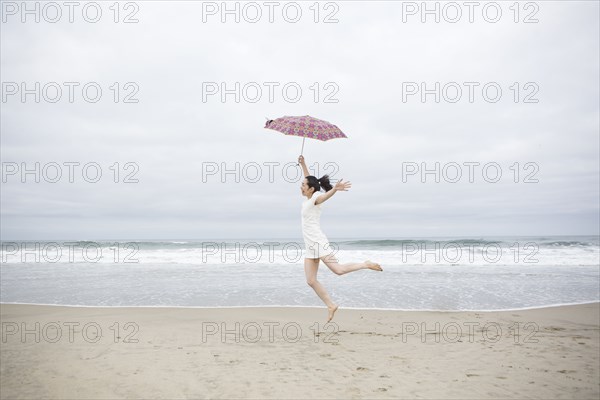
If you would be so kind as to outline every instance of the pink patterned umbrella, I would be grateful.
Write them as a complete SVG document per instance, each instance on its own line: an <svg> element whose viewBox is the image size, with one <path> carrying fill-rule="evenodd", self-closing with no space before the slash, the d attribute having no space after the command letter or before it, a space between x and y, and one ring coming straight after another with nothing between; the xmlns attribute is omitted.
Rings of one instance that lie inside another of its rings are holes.
<svg viewBox="0 0 600 400"><path fill-rule="evenodd" d="M272 120L267 121L264 128L273 129L286 135L290 135L303 137L303 141L301 153L303 153L304 142L307 137L323 141L325 141L336 138L348 138L337 126L326 121L315 118L308 115L304 116L286 116Z"/></svg>

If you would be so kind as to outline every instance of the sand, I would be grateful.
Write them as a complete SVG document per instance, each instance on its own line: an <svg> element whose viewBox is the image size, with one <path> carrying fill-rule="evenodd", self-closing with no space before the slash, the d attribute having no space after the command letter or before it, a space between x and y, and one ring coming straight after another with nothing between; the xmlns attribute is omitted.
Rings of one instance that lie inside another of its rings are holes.
<svg viewBox="0 0 600 400"><path fill-rule="evenodd" d="M37 398L85 399L92 398L328 398L433 398L456 399L517 398L562 398L597 399L600 395L599 303L528 310L493 312L417 312L338 309L332 325L325 325L326 308L102 308L1 304L0 308L2 327L1 360L1 395L2 399Z"/></svg>

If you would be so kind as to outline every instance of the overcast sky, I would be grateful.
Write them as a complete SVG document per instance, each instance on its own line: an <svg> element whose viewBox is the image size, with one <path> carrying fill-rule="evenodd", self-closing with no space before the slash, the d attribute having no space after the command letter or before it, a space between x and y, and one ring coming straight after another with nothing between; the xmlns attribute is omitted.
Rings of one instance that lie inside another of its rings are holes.
<svg viewBox="0 0 600 400"><path fill-rule="evenodd" d="M469 23L469 9L462 5L460 21L452 24L457 9L446 7L438 22L403 2L343 1L320 3L318 16L313 2L278 2L269 21L269 8L263 3L238 2L240 21L232 14L221 15L221 3L140 1L120 4L118 17L111 2L98 2L102 14L95 24L96 8L81 1L69 21L69 9L60 2L60 20L56 8L39 3L40 22L23 12L21 2L2 2L1 49L1 155L3 171L1 217L1 239L132 239L301 238L301 182L295 165L303 139L264 129L265 118L307 114L337 124L349 138L323 142L307 139L303 151L309 167L318 164L320 174L351 181L351 190L337 193L323 205L321 226L329 238L389 238L393 237L599 234L599 2L538 1L520 4L518 16L511 2L497 2L502 14L494 24L496 9L481 1ZM87 163L87 180L95 178L94 166L100 166L101 178L96 184L83 179L82 168ZM440 183L430 174L421 177L422 167L433 169L440 165ZM40 183L35 182L35 174L21 175L23 166L32 170L40 162ZM435 103L435 82L440 82L440 102ZM234 171L239 162L239 172L221 176L222 167ZM422 102L420 83L430 92ZM452 184L458 164L463 176ZM62 177L55 181L56 163L61 167ZM69 182L69 163L74 167L73 183ZM469 163L473 163L473 182L469 182ZM103 91L97 102L93 102L98 86ZM229 92L221 99L221 82ZM38 81L40 102L34 100ZM473 87L473 102L469 101L469 87ZM497 169L503 175L493 184ZM241 85L236 103L236 81ZM402 175L415 166L414 175ZM22 88L30 91L22 101ZM255 180L258 165L262 175Z"/></svg>

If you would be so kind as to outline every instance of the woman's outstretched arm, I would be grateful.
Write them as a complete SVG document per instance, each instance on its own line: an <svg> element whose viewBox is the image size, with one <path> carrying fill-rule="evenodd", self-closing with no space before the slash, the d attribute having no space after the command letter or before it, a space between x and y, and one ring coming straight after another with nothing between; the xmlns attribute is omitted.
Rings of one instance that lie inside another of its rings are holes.
<svg viewBox="0 0 600 400"><path fill-rule="evenodd" d="M300 164L303 170L304 174L305 177L310 175L310 174L307 168L305 163L304 158L301 154L298 159L299 164Z"/></svg>
<svg viewBox="0 0 600 400"><path fill-rule="evenodd" d="M324 194L318 196L315 202L315 206L322 203L330 198L338 191L346 191L351 187L351 183L349 182L342 182L343 178L331 189Z"/></svg>

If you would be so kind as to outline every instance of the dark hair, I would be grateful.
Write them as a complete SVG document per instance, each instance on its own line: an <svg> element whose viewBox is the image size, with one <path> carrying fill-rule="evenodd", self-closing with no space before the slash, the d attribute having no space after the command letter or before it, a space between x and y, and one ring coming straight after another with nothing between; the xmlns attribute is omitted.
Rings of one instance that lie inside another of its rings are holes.
<svg viewBox="0 0 600 400"><path fill-rule="evenodd" d="M320 191L321 187L323 187L324 188L326 192L332 189L332 185L330 183L329 176L325 175L319 179L318 179L314 176L308 176L306 177L308 186L310 189L310 187L314 188L315 193L316 192Z"/></svg>

